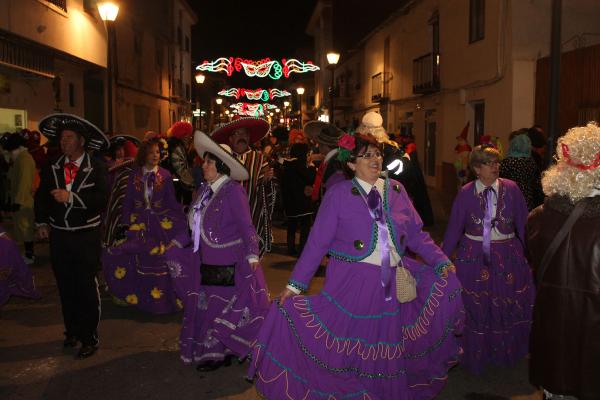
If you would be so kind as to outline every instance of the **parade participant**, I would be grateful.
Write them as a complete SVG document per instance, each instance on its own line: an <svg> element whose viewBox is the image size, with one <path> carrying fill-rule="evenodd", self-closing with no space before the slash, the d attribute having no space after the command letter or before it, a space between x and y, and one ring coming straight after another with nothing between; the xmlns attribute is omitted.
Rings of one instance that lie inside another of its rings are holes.
<svg viewBox="0 0 600 400"><path fill-rule="evenodd" d="M40 294L35 287L34 279L27 266L21 256L17 244L9 237L1 225L0 228L0 253L3 257L0 257L0 307L7 302L10 296L15 296L26 297L36 299L40 298Z"/></svg>
<svg viewBox="0 0 600 400"><path fill-rule="evenodd" d="M232 149L234 156L244 165L250 176L248 180L242 183L248 195L253 223L258 233L259 241L260 257L266 252L270 251L272 240L272 216L275 203L276 189L272 180L274 172L266 157L261 153L251 149L250 145L257 143L270 131L269 123L262 118L248 117L238 117L229 122L215 129L210 135L217 143L228 144Z"/></svg>
<svg viewBox="0 0 600 400"><path fill-rule="evenodd" d="M396 142L390 140L383 125L383 118L378 112L368 112L363 117L361 123L356 130L359 133L372 136L376 138L377 142L382 144L383 148L383 166L392 177L399 180L402 183L425 226L431 226L434 222L433 209L432 209L424 178L420 168L416 169L412 167L410 159L398 145Z"/></svg>
<svg viewBox="0 0 600 400"><path fill-rule="evenodd" d="M35 262L34 249L34 233L35 227L34 222L35 218L34 213L34 181L37 173L35 162L33 158L25 146L25 141L19 132L10 135L3 144L3 148L10 153L12 164L9 168L7 176L10 188L9 192L12 203L13 231L12 235L14 240L24 244L25 251L24 260L26 264L32 264Z"/></svg>
<svg viewBox="0 0 600 400"><path fill-rule="evenodd" d="M545 389L545 399L563 399L563 395L583 400L600 399L600 348L599 344L600 330L600 241L600 137L600 128L593 122L586 126L573 128L560 138L556 147L557 163L544 173L541 184L547 197L543 205L531 212L527 224L527 241L530 258L536 274L538 292L535 301L531 339L530 379L532 383Z"/></svg>
<svg viewBox="0 0 600 400"><path fill-rule="evenodd" d="M278 302L273 305L261 329L251 358L250 377L255 377L257 390L268 399L343 399L348 398L373 399L432 399L445 384L448 369L457 362L461 351L454 334L460 327L463 316L459 284L449 260L422 229L422 223L401 184L396 181L380 178L382 163L381 145L370 135L341 136L339 156L346 166L349 179L328 189L322 202L305 248ZM312 296L297 295L308 288L322 258L326 253L330 256L325 283L320 294ZM418 254L428 265L422 264L404 255L407 248Z"/></svg>
<svg viewBox="0 0 600 400"><path fill-rule="evenodd" d="M109 247L114 245L117 237L122 216L123 202L126 193L130 174L135 170L135 159L140 141L138 138L127 135L117 135L110 138L111 145L109 151L111 158L108 162L108 185L110 194L108 203L103 216L102 231L102 244L104 248Z"/></svg>
<svg viewBox="0 0 600 400"><path fill-rule="evenodd" d="M224 365L229 365L233 356L243 359L250 352L260 326L269 308L268 292L259 260L258 238L251 219L248 200L245 190L238 181L246 181L249 177L248 172L232 154L228 145L219 145L203 132L196 131L194 138L195 150L204 160L202 167L205 182L198 189L197 195L188 215L189 224L192 230L193 254L190 269L181 271L187 276L181 279L179 269L172 270L175 282L183 280L185 308L180 341L181 357L185 362L199 362L197 369L201 371L212 371Z"/></svg>
<svg viewBox="0 0 600 400"><path fill-rule="evenodd" d="M318 168L316 177L313 185L311 197L312 201L316 203L320 202L326 190L334 184L345 180L342 169L342 165L336 157L337 153L337 142L344 132L334 125L320 121L310 121L304 127L304 131L307 136L318 143L319 149L319 153L325 157Z"/></svg>
<svg viewBox="0 0 600 400"><path fill-rule="evenodd" d="M166 251L172 246L180 246L189 240L185 217L181 205L176 201L171 175L166 169L159 167L159 162L168 154L166 141L157 135L149 135L142 143L137 153L135 170L129 174L128 182L123 204L121 222L123 237L115 241L114 245L106 248L101 256L105 278L111 293L117 298L140 309L154 314L171 313L180 309L170 276L168 265L170 260Z"/></svg>
<svg viewBox="0 0 600 400"><path fill-rule="evenodd" d="M457 143L454 149L456 155L456 159L454 163L454 166L456 170L459 189L467 183L469 179L469 157L472 147L468 143L468 134L470 123L471 122L467 122L460 135L456 137Z"/></svg>
<svg viewBox="0 0 600 400"><path fill-rule="evenodd" d="M302 250L308 237L312 219L312 216L314 212L310 196L312 192L312 186L314 182L316 172L314 167L308 165L307 160L309 148L306 143L296 143L290 147L290 159L285 161L283 165L282 188L282 198L287 220L287 242L288 254L292 256L297 256ZM300 238L298 250L296 248L296 232L299 227L300 231Z"/></svg>
<svg viewBox="0 0 600 400"><path fill-rule="evenodd" d="M531 141L527 135L527 130L522 130L510 140L507 156L500 162L499 177L509 179L517 183L526 201L528 210L530 211L543 203L544 197L541 185L541 174L535 162L531 156Z"/></svg>
<svg viewBox="0 0 600 400"><path fill-rule="evenodd" d="M191 146L193 130L193 126L189 122L183 121L178 121L171 126L167 131L167 139L169 154L168 158L163 162L163 166L172 174L175 188L176 198L182 204L187 205L191 202L194 183L192 174L193 160Z"/></svg>
<svg viewBox="0 0 600 400"><path fill-rule="evenodd" d="M465 353L461 364L473 373L481 373L488 364L512 365L527 355L534 291L531 271L524 255L524 231L528 212L524 197L515 182L498 177L500 154L494 147L481 145L474 148L470 156L470 166L479 179L464 185L455 198L443 243L443 250L450 258L456 250L455 263L458 277L464 287L463 296L467 318L462 339Z"/></svg>
<svg viewBox="0 0 600 400"><path fill-rule="evenodd" d="M128 135L115 135L110 138L109 159L107 163L109 171L124 163L131 163L135 157L140 141L138 138Z"/></svg>
<svg viewBox="0 0 600 400"><path fill-rule="evenodd" d="M108 147L108 139L96 126L77 116L62 113L45 116L39 123L40 131L51 141L58 141L62 154L57 161L42 170L40 186L35 197L35 215L38 237L42 239L50 238L50 256L59 291L65 327L64 347L75 347L79 341L82 345L77 354L77 358L87 358L96 352L98 344L97 330L100 314L100 306L96 273L99 267L100 249L100 231L101 213L107 202L107 174L103 164L90 157L85 150L102 150Z"/></svg>

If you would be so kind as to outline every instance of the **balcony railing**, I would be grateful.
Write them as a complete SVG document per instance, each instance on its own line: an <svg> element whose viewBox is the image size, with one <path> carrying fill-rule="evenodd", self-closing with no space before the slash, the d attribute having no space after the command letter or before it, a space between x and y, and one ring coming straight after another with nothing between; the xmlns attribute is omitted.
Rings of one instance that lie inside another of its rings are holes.
<svg viewBox="0 0 600 400"><path fill-rule="evenodd" d="M46 2L51 4L64 11L65 12L67 12L67 1L65 0L45 0Z"/></svg>
<svg viewBox="0 0 600 400"><path fill-rule="evenodd" d="M436 92L440 90L439 63L439 54L429 53L413 60L413 93L418 94L423 94Z"/></svg>
<svg viewBox="0 0 600 400"><path fill-rule="evenodd" d="M54 77L54 60L51 55L39 50L20 43L14 43L4 38L0 37L0 65L4 65L24 71L33 73L52 78Z"/></svg>

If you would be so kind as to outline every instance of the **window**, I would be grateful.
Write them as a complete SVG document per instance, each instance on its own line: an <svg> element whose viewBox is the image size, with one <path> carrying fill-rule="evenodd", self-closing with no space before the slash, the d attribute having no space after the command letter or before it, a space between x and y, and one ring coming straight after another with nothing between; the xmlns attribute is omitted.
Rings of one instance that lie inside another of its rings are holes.
<svg viewBox="0 0 600 400"><path fill-rule="evenodd" d="M185 51L188 52L190 51L190 40L188 36L185 36Z"/></svg>
<svg viewBox="0 0 600 400"><path fill-rule="evenodd" d="M140 55L142 54L142 34L138 32L135 32L134 35L134 50L135 54Z"/></svg>
<svg viewBox="0 0 600 400"><path fill-rule="evenodd" d="M156 45L155 43L156 48L155 52L156 62L157 66L161 67L163 66L164 58L164 53L163 49L162 44L159 40L156 40Z"/></svg>
<svg viewBox="0 0 600 400"><path fill-rule="evenodd" d="M469 42L472 43L484 39L485 29L485 0L470 0L469 33Z"/></svg>
<svg viewBox="0 0 600 400"><path fill-rule="evenodd" d="M485 103L482 99L482 101L473 102L472 105L473 109L474 125L474 144L480 144L480 138L484 135L485 127Z"/></svg>
<svg viewBox="0 0 600 400"><path fill-rule="evenodd" d="M190 84L185 83L186 100L190 101L191 99L191 95Z"/></svg>
<svg viewBox="0 0 600 400"><path fill-rule="evenodd" d="M84 11L88 13L93 15L95 11L96 9L97 11L97 0L84 0L83 3Z"/></svg>
<svg viewBox="0 0 600 400"><path fill-rule="evenodd" d="M75 107L75 86L73 83L69 83L68 87L69 105L71 107Z"/></svg>
<svg viewBox="0 0 600 400"><path fill-rule="evenodd" d="M371 100L372 102L376 102L380 100L383 96L383 75L381 72L372 76L372 93Z"/></svg>
<svg viewBox="0 0 600 400"><path fill-rule="evenodd" d="M180 27L177 27L177 43L180 49L182 46L182 31Z"/></svg>

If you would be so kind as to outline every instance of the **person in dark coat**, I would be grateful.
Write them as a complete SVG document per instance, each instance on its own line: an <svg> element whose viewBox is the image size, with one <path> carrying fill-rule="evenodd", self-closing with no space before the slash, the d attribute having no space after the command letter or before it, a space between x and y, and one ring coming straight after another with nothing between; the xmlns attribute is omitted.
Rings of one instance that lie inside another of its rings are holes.
<svg viewBox="0 0 600 400"><path fill-rule="evenodd" d="M540 171L536 163L531 156L531 141L525 131L525 134L516 134L510 141L507 156L500 163L499 177L513 180L518 185L526 200L528 210L531 210L543 203L544 196L541 186L541 176Z"/></svg>
<svg viewBox="0 0 600 400"><path fill-rule="evenodd" d="M546 197L545 202L530 213L527 224L527 243L531 263L536 273L538 290L534 305L531 341L530 379L532 383L543 388L545 399L561 399L565 396L573 396L580 400L600 399L600 290L600 185L600 128L593 123L583 127L572 128L558 141L557 148L558 162L543 174L542 185ZM574 209L584 212L574 223L549 259L544 270L541 264L546 252Z"/></svg>
<svg viewBox="0 0 600 400"><path fill-rule="evenodd" d="M62 154L57 161L42 170L40 186L35 197L35 219L38 238L50 240L50 254L52 266L59 291L65 328L65 339L63 343L65 348L75 347L79 341L82 345L77 354L77 358L88 358L96 352L98 344L97 328L100 316L100 305L96 273L99 269L101 245L100 234L101 213L108 200L107 173L104 164L91 157L86 151L107 149L109 143L108 139L96 126L81 118L68 114L52 114L42 119L39 124L40 130L49 140L59 142Z"/></svg>
<svg viewBox="0 0 600 400"><path fill-rule="evenodd" d="M312 187L315 178L316 172L315 168L307 166L308 145L304 143L296 143L290 147L290 153L291 159L284 162L284 167L282 183L282 189L283 203L287 218L287 239L288 253L291 255L296 255L301 252L308 237L313 211L311 200ZM297 250L295 236L298 228L300 229L300 240L298 249Z"/></svg>

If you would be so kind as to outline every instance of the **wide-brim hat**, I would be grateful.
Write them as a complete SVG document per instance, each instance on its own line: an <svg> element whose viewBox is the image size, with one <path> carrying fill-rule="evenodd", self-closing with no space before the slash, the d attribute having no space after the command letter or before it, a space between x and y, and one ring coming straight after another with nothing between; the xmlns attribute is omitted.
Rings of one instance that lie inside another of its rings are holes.
<svg viewBox="0 0 600 400"><path fill-rule="evenodd" d="M321 121L310 121L305 125L303 129L305 135L311 139L316 141L321 144L323 144L332 147L337 147L337 142L344 132L332 124Z"/></svg>
<svg viewBox="0 0 600 400"><path fill-rule="evenodd" d="M57 140L60 132L65 129L72 130L85 137L86 143L85 147L95 150L103 150L108 149L110 143L108 138L98 127L86 120L75 115L63 113L51 114L43 118L39 123L39 131L50 141Z"/></svg>
<svg viewBox="0 0 600 400"><path fill-rule="evenodd" d="M203 132L197 130L194 134L194 146L196 151L200 157L204 157L205 153L209 152L221 160L230 170L230 177L235 180L240 181L244 181L249 179L249 174L245 167L234 157L230 147L225 144L219 144L209 136Z"/></svg>
<svg viewBox="0 0 600 400"><path fill-rule="evenodd" d="M110 146L120 145L123 144L128 141L132 143L137 147L141 144L141 140L139 138L129 135L123 134L119 134L110 137Z"/></svg>
<svg viewBox="0 0 600 400"><path fill-rule="evenodd" d="M230 135L236 130L241 128L245 128L249 135L249 145L257 142L266 136L270 130L270 125L268 121L264 119L256 117L238 117L240 118L235 118L230 122L224 124L216 128L210 135L210 137L219 143L227 143Z"/></svg>

